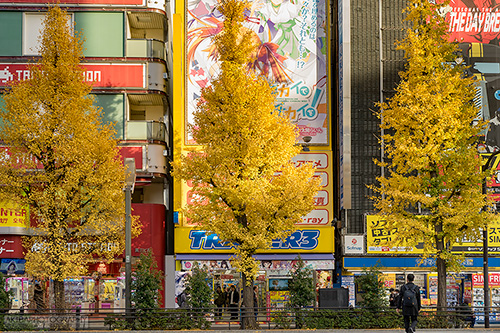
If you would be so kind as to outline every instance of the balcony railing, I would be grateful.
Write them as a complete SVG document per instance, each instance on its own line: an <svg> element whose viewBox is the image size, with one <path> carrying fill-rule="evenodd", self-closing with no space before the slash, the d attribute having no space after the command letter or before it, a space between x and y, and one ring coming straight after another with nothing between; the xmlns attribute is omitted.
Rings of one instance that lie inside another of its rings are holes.
<svg viewBox="0 0 500 333"><path fill-rule="evenodd" d="M166 127L163 122L153 121L128 121L126 131L126 140L138 140L157 141L168 142L168 135Z"/></svg>
<svg viewBox="0 0 500 333"><path fill-rule="evenodd" d="M127 57L153 58L157 58L161 59L166 60L165 43L161 41L152 39L127 39Z"/></svg>

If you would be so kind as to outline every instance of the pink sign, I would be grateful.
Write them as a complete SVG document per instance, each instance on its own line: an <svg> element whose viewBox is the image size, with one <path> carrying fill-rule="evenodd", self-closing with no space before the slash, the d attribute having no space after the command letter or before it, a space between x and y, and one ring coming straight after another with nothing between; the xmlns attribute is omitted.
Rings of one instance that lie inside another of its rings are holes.
<svg viewBox="0 0 500 333"><path fill-rule="evenodd" d="M483 287L484 283L484 279L483 274L473 274L472 277L473 288ZM496 273L490 273L488 274L489 278L489 286L500 286L500 274Z"/></svg>
<svg viewBox="0 0 500 333"><path fill-rule="evenodd" d="M99 4L114 5L145 5L141 0L65 0L61 1L47 0L33 0L29 1L23 0L0 0L0 3L22 3L37 4L41 4L46 5L44 4L50 3L57 4L55 3L68 4L91 4L95 5Z"/></svg>
<svg viewBox="0 0 500 333"><path fill-rule="evenodd" d="M81 64L85 69L84 74L84 80L89 83L95 88L146 88L146 69L145 64L86 64ZM4 63L0 65L0 87L9 86L12 82L20 80L28 80L31 76L31 72L27 64L8 64Z"/></svg>

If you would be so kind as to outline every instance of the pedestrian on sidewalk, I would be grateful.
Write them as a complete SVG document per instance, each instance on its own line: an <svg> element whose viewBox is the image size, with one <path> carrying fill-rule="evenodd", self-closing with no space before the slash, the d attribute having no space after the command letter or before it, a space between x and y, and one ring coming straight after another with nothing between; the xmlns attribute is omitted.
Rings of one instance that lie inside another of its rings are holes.
<svg viewBox="0 0 500 333"><path fill-rule="evenodd" d="M216 318L221 319L223 310L224 305L225 306L227 297L226 292L222 290L221 286L217 286L216 293L216 297L214 301L215 305L217 306L216 313Z"/></svg>
<svg viewBox="0 0 500 333"><path fill-rule="evenodd" d="M257 322L258 316L259 307L258 300L258 287L259 286L255 285L253 287L253 293L254 311L255 319Z"/></svg>
<svg viewBox="0 0 500 333"><path fill-rule="evenodd" d="M228 296L228 300L231 316L230 320L234 320L238 319L239 298L239 294L234 285L231 285L230 290Z"/></svg>
<svg viewBox="0 0 500 333"><path fill-rule="evenodd" d="M416 328L418 314L421 308L421 300L419 287L413 283L414 279L414 274L407 274L407 283L400 288L400 289L397 307L398 311L402 309L403 319L404 317L405 333L414 333Z"/></svg>

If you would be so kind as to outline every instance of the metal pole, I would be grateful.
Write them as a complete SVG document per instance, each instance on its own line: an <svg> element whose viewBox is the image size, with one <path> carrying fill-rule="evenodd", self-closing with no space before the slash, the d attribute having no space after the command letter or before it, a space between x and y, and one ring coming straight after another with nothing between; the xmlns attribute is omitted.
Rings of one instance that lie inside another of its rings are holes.
<svg viewBox="0 0 500 333"><path fill-rule="evenodd" d="M489 311L490 302L489 287L489 283L488 260L488 229L486 226L483 231L483 270L484 306L484 318L485 328L490 328Z"/></svg>
<svg viewBox="0 0 500 333"><path fill-rule="evenodd" d="M484 315L485 329L490 327L489 309L490 305L489 282L488 259L488 227L486 224L483 230L483 282L484 304ZM490 155L487 161L483 166L482 169L483 172L489 169L491 163L493 159L496 155L500 154L500 150ZM482 194L485 195L487 194L487 181L485 177L482 186Z"/></svg>
<svg viewBox="0 0 500 333"><path fill-rule="evenodd" d="M131 276L131 198L132 186L125 186L125 197L126 203L125 208L126 212L125 249L125 287L126 309L126 315L128 319L131 313Z"/></svg>

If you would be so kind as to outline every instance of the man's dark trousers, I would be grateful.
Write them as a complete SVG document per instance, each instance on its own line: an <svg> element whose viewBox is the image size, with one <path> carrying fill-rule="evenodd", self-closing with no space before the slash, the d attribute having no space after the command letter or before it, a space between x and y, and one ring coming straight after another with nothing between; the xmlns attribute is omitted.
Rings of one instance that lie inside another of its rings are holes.
<svg viewBox="0 0 500 333"><path fill-rule="evenodd" d="M405 331L406 333L410 333L415 332L416 327L417 323L417 315L403 315L404 319ZM411 331L410 329L411 327Z"/></svg>

